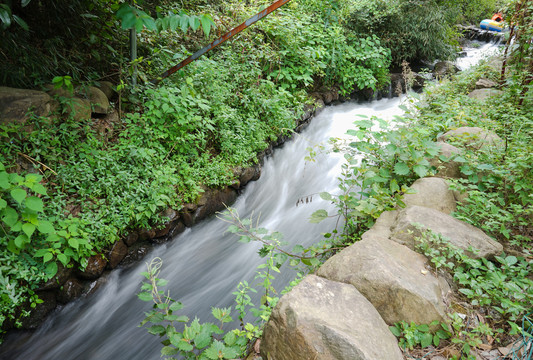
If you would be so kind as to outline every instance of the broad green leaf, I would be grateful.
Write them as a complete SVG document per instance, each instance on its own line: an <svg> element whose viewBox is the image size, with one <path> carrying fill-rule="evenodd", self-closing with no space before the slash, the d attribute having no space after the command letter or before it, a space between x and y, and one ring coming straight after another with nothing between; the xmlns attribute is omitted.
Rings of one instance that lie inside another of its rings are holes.
<svg viewBox="0 0 533 360"><path fill-rule="evenodd" d="M322 221L328 217L328 214L326 210L321 209L314 212L309 219L309 222L312 223L318 223Z"/></svg>
<svg viewBox="0 0 533 360"><path fill-rule="evenodd" d="M206 37L209 37L210 32L211 28L214 23L210 17L207 15L205 14L200 17L200 21L202 26L202 28Z"/></svg>
<svg viewBox="0 0 533 360"><path fill-rule="evenodd" d="M11 11L9 7L5 4L0 4L0 20L4 25L5 27L9 27L11 24Z"/></svg>
<svg viewBox="0 0 533 360"><path fill-rule="evenodd" d="M224 337L224 341L227 346L232 346L235 344L236 340L236 336L234 332L233 331L229 331Z"/></svg>
<svg viewBox="0 0 533 360"><path fill-rule="evenodd" d="M166 331L164 326L160 325L154 325L149 328L148 327L148 332L153 335L161 335L165 333Z"/></svg>
<svg viewBox="0 0 533 360"><path fill-rule="evenodd" d="M41 184L39 183L35 183L31 188L31 190L38 194L45 195L47 194L46 188Z"/></svg>
<svg viewBox="0 0 533 360"><path fill-rule="evenodd" d="M319 194L322 199L327 201L331 201L333 199L332 195L327 192L322 192Z"/></svg>
<svg viewBox="0 0 533 360"><path fill-rule="evenodd" d="M67 266L69 261L68 257L64 254L63 253L59 253L57 256L57 259L65 266Z"/></svg>
<svg viewBox="0 0 533 360"><path fill-rule="evenodd" d="M9 179L8 173L2 171L1 173L0 171L0 188L4 189L8 189L11 185Z"/></svg>
<svg viewBox="0 0 533 360"><path fill-rule="evenodd" d="M197 334L194 338L194 342L195 346L199 349L202 349L210 345L210 344L212 340L211 332L210 332L208 327L203 327L199 334Z"/></svg>
<svg viewBox="0 0 533 360"><path fill-rule="evenodd" d="M0 198L0 210L1 210L7 207L7 203L4 199Z"/></svg>
<svg viewBox="0 0 533 360"><path fill-rule="evenodd" d="M390 331L397 337L400 337L402 333L400 329L398 327L394 326L389 326Z"/></svg>
<svg viewBox="0 0 533 360"><path fill-rule="evenodd" d="M417 165L413 166L413 171L421 178L425 177L429 169L428 166L422 165Z"/></svg>
<svg viewBox="0 0 533 360"><path fill-rule="evenodd" d="M424 348L429 346L432 344L433 338L432 334L428 333L424 333L421 337L421 347Z"/></svg>
<svg viewBox="0 0 533 360"><path fill-rule="evenodd" d="M402 162L399 162L395 164L394 168L394 172L398 175L408 175L410 171L408 165Z"/></svg>
<svg viewBox="0 0 533 360"><path fill-rule="evenodd" d="M39 231L40 232L44 234L50 234L55 232L55 230L51 222L49 221L44 220L40 220L38 225L37 228Z"/></svg>
<svg viewBox="0 0 533 360"><path fill-rule="evenodd" d="M79 242L77 238L73 237L72 237L68 239L68 243L72 248L77 249L79 248Z"/></svg>
<svg viewBox="0 0 533 360"><path fill-rule="evenodd" d="M22 234L18 236L17 236L14 241L16 246L21 249L24 248L25 244L27 243L29 239L27 235L23 234Z"/></svg>
<svg viewBox="0 0 533 360"><path fill-rule="evenodd" d="M137 295L140 300L148 302L153 300L152 294L147 292L142 292Z"/></svg>
<svg viewBox="0 0 533 360"><path fill-rule="evenodd" d="M44 211L44 207L43 203L41 199L34 196L31 196L27 198L25 203L27 208L33 211L39 212L43 212Z"/></svg>
<svg viewBox="0 0 533 360"><path fill-rule="evenodd" d="M2 219L9 227L13 227L17 222L19 217L18 213L12 208L8 206L2 210L3 215Z"/></svg>
<svg viewBox="0 0 533 360"><path fill-rule="evenodd" d="M16 189L11 190L10 195L11 193L12 198L20 204L21 204L23 200L27 197L27 193L24 189L18 188L14 188Z"/></svg>
<svg viewBox="0 0 533 360"><path fill-rule="evenodd" d="M46 274L50 277L52 277L57 273L58 269L58 267L56 262L52 262L48 264L45 270Z"/></svg>
<svg viewBox="0 0 533 360"><path fill-rule="evenodd" d="M174 302L170 305L169 309L172 311L177 311L182 309L183 308L183 304L180 302L176 302L178 301Z"/></svg>
<svg viewBox="0 0 533 360"><path fill-rule="evenodd" d="M26 7L31 1L32 0L21 0L21 5L22 7Z"/></svg>
<svg viewBox="0 0 533 360"><path fill-rule="evenodd" d="M31 237L34 232L36 228L36 226L30 223L24 223L22 226L22 231L29 237L27 238L31 238Z"/></svg>
<svg viewBox="0 0 533 360"><path fill-rule="evenodd" d="M47 253L43 255L43 263L45 263L49 261L53 258L53 254L49 252L47 252Z"/></svg>
<svg viewBox="0 0 533 360"><path fill-rule="evenodd" d="M43 257L45 255L49 253L49 250L47 249L41 249L37 250L34 254L34 257Z"/></svg>
<svg viewBox="0 0 533 360"><path fill-rule="evenodd" d="M396 180L397 179L392 179L390 183L390 189L392 194L399 191L400 189L400 188Z"/></svg>
<svg viewBox="0 0 533 360"><path fill-rule="evenodd" d="M164 356L172 356L177 354L178 353L178 349L174 348L170 346L164 346L161 350L161 355Z"/></svg>
<svg viewBox="0 0 533 360"><path fill-rule="evenodd" d="M210 347L206 350L205 350L204 354L210 359L212 360L216 360L220 358L223 358L224 356L225 347L223 343L217 340L214 340Z"/></svg>

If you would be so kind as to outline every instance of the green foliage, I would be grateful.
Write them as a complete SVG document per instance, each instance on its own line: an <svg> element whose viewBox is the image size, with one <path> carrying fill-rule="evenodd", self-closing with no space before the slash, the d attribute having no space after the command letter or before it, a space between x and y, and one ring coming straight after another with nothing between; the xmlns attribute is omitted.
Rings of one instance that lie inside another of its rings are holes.
<svg viewBox="0 0 533 360"><path fill-rule="evenodd" d="M220 324L202 323L196 318L191 322L187 316L175 314L184 307L180 302L176 302L158 288L166 285L167 281L157 277L162 265L161 259L155 258L147 265L148 271L143 273L148 282L144 283L138 296L143 301L154 302L152 311L145 313L146 317L139 326L149 325L148 332L163 338L161 356L170 356L179 355L186 359L234 359L245 351L246 339L239 330L228 331L224 336L223 324L234 321L230 318L231 308L212 308L212 315ZM178 323L185 323L182 332L175 328Z"/></svg>
<svg viewBox="0 0 533 360"><path fill-rule="evenodd" d="M521 257L501 255L495 257L495 263L485 258L473 259L464 251L449 243L449 241L438 234L430 232L425 232L423 237L417 240L417 248L428 257L437 269L441 268L446 269L452 273L455 282L460 286L459 292L466 296L473 306L490 306L499 316L494 316L496 321L501 320L507 321L516 327L516 322L530 310L530 305L533 301L533 282L530 278L533 269L531 261ZM476 249L470 249L470 254Z"/></svg>
<svg viewBox="0 0 533 360"><path fill-rule="evenodd" d="M397 337L399 338L399 344L401 348L411 350L416 346L420 346L422 349L432 345L436 347L440 344L441 340L449 339L451 335L447 324L434 321L428 325L424 324L418 325L413 322L409 323L401 321L389 327L390 331Z"/></svg>
<svg viewBox="0 0 533 360"><path fill-rule="evenodd" d="M404 205L401 199L404 194L409 192L408 184L418 178L432 174L434 170L430 165L427 159L436 156L439 151L435 143L427 139L428 132L424 129L413 125L400 118L396 118L395 128L387 129L391 127L385 120L360 116L364 119L354 122L356 129L348 130L347 134L352 136L352 140L346 145L339 140L334 140L335 151L342 151L346 160L340 180L341 196L335 196L328 194L320 194L323 199L334 202L337 206L339 215L345 216L347 233L353 235L360 235L370 227L383 211L392 210L398 205ZM312 221L319 221L328 215L323 209L313 214Z"/></svg>
<svg viewBox="0 0 533 360"><path fill-rule="evenodd" d="M358 0L353 2L349 10L350 15L345 26L361 34L376 35L380 38L383 45L392 51L392 63L398 67L404 60L410 62L421 59L430 60L449 58L454 52L455 36L453 29L455 22L450 13L455 6L445 6L434 0L424 0L412 1L404 0L386 1Z"/></svg>

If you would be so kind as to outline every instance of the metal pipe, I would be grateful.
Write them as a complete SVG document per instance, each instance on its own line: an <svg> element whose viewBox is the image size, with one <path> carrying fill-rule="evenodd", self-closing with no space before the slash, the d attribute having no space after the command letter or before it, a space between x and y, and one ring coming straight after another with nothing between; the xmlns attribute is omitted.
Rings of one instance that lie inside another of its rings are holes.
<svg viewBox="0 0 533 360"><path fill-rule="evenodd" d="M166 71L157 78L150 81L154 84L157 85L160 81L176 72L190 63L221 44L251 25L265 17L291 0L278 0L267 8L255 15L209 44Z"/></svg>

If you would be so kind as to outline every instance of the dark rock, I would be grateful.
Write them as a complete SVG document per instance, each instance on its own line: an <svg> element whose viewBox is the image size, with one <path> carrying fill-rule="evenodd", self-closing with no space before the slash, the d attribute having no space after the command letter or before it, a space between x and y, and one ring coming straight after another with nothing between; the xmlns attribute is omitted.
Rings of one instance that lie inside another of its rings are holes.
<svg viewBox="0 0 533 360"><path fill-rule="evenodd" d="M121 266L127 267L135 263L144 258L144 257L153 247L153 245L147 242L139 242L134 244L129 248L128 253L121 263Z"/></svg>
<svg viewBox="0 0 533 360"><path fill-rule="evenodd" d="M84 271L78 271L78 276L83 279L92 280L98 278L103 272L107 264L107 262L102 255L98 254L90 257L88 261L87 265Z"/></svg>
<svg viewBox="0 0 533 360"><path fill-rule="evenodd" d="M261 168L260 164L256 164L256 165L250 167L244 168L239 178L239 179L241 186L247 185L246 184L251 181L254 181L260 178L262 169Z"/></svg>
<svg viewBox="0 0 533 360"><path fill-rule="evenodd" d="M134 231L130 233L129 233L124 240L127 246L131 246L137 242L139 237L138 233Z"/></svg>
<svg viewBox="0 0 533 360"><path fill-rule="evenodd" d="M65 304L81 296L83 289L83 285L78 279L74 278L69 278L63 285L59 290L57 296L57 301L63 304Z"/></svg>
<svg viewBox="0 0 533 360"><path fill-rule="evenodd" d="M49 95L42 91L20 89L5 87L0 87L0 124L16 123L24 125L29 118L31 113L37 116L47 116L52 112L57 109L57 102L52 99Z"/></svg>
<svg viewBox="0 0 533 360"><path fill-rule="evenodd" d="M194 221L195 223L204 219L208 216L218 211L224 210L226 205L230 205L236 200L237 194L235 190L230 188L226 188L222 189L210 189L204 192L200 201L205 205L199 207L196 211L194 215Z"/></svg>
<svg viewBox="0 0 533 360"><path fill-rule="evenodd" d="M117 95L116 91L114 89L113 83L112 83L108 81L99 81L98 85L96 87L103 92L110 101L114 99Z"/></svg>
<svg viewBox="0 0 533 360"><path fill-rule="evenodd" d="M156 234L156 230L152 228L148 229L143 229L139 230L139 240L143 241L152 239L154 238Z"/></svg>
<svg viewBox="0 0 533 360"><path fill-rule="evenodd" d="M108 279L108 275L110 274L110 271L106 271L102 276L95 280L91 282L85 284L82 294L82 296L89 296L96 292L97 288L98 290L102 285L106 284Z"/></svg>
<svg viewBox="0 0 533 360"><path fill-rule="evenodd" d="M169 238L172 238L177 235L183 232L185 229L186 228L184 224L180 221L178 221L175 225L170 231L168 235Z"/></svg>
<svg viewBox="0 0 533 360"><path fill-rule="evenodd" d="M65 281L69 278L72 273L72 268L68 268L64 267L61 263L58 263L58 270L56 274L53 278L49 280L38 288L37 291L49 290L58 288L65 283Z"/></svg>
<svg viewBox="0 0 533 360"><path fill-rule="evenodd" d="M194 213L188 211L184 211L181 213L181 217L182 221L186 227L192 227L194 224Z"/></svg>
<svg viewBox="0 0 533 360"><path fill-rule="evenodd" d="M37 296L44 302L37 304L35 308L31 310L29 317L22 319L22 329L36 329L42 322L48 314L56 308L57 304L56 296L53 291L45 291L41 292L36 292Z"/></svg>
<svg viewBox="0 0 533 360"><path fill-rule="evenodd" d="M120 262L124 259L128 252L128 248L126 244L121 240L118 240L113 246L111 250L108 254L108 268L113 269L117 267Z"/></svg>

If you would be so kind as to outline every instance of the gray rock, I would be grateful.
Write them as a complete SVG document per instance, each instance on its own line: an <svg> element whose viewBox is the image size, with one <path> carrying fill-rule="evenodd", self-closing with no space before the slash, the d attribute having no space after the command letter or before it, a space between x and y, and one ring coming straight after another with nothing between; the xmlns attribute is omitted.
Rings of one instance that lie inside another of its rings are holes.
<svg viewBox="0 0 533 360"><path fill-rule="evenodd" d="M406 206L413 205L417 205L435 209L448 214L456 210L456 201L453 192L449 189L449 185L444 179L436 177L427 177L425 178L421 178L415 181L410 187L417 192L414 194L408 194L404 195L403 200Z"/></svg>
<svg viewBox="0 0 533 360"><path fill-rule="evenodd" d="M49 95L42 91L20 89L5 87L0 87L0 124L16 123L24 125L32 113L37 116L48 116L49 114L57 109L58 105Z"/></svg>
<svg viewBox="0 0 533 360"><path fill-rule="evenodd" d="M362 241L368 238L372 238L379 237L385 239L390 237L392 227L395 225L397 216L399 212L397 209L392 211L387 211L382 213L378 218L373 226L367 231L362 235Z"/></svg>
<svg viewBox="0 0 533 360"><path fill-rule="evenodd" d="M488 79L482 78L478 80L475 85L476 89L481 89L497 87L499 85L494 81Z"/></svg>
<svg viewBox="0 0 533 360"><path fill-rule="evenodd" d="M461 163L453 160L453 156L460 154L461 150L453 145L448 144L444 142L437 142L437 145L440 149L440 156L430 159L429 158L430 165L435 167L437 171L436 177L449 178L461 178L461 173L460 169Z"/></svg>
<svg viewBox="0 0 533 360"><path fill-rule="evenodd" d="M71 116L73 120L78 121L85 119L91 119L91 105L89 101L84 99L77 98L73 98L64 104L64 106L67 114Z"/></svg>
<svg viewBox="0 0 533 360"><path fill-rule="evenodd" d="M452 62L448 61L440 61L435 64L433 73L435 77L441 78L447 75L453 74L457 72L459 70Z"/></svg>
<svg viewBox="0 0 533 360"><path fill-rule="evenodd" d="M231 188L225 188L223 189L208 189L202 193L198 201L199 206L194 215L194 223L202 220L218 211L225 210L225 205L229 206L236 200L237 194L235 190Z"/></svg>
<svg viewBox="0 0 533 360"><path fill-rule="evenodd" d="M468 94L468 97L482 101L483 101L491 97L498 97L502 96L503 92L504 91L493 89L477 89L472 91L472 92Z"/></svg>
<svg viewBox="0 0 533 360"><path fill-rule="evenodd" d="M461 140L464 144L464 145L473 149L480 149L489 146L502 148L504 144L503 140L496 134L490 131L477 127L459 127L459 128L451 130L442 135L437 139L441 141Z"/></svg>
<svg viewBox="0 0 533 360"><path fill-rule="evenodd" d="M403 356L398 347L396 339L373 306L351 285L335 282L312 275L309 275L288 293L282 297L273 312L265 328L261 345L261 354L264 359L287 360L329 359L374 360L402 360Z"/></svg>
<svg viewBox="0 0 533 360"><path fill-rule="evenodd" d="M330 280L351 284L356 287L377 310L385 322L391 325L399 321L414 322L420 324L428 324L436 320L440 322L445 321L445 306L442 299L443 291L437 278L427 271L428 264L426 258L402 245L389 240L378 237L371 238L367 237L365 240L359 241L338 253L323 264L317 274Z"/></svg>
<svg viewBox="0 0 533 360"><path fill-rule="evenodd" d="M454 218L437 210L414 205L403 209L398 215L396 223L392 229L391 239L412 249L415 249L415 237L421 237L424 230L430 230L435 233L440 234L451 242L450 243L466 251L467 254L474 258L489 257L499 254L503 251L503 246L499 243L493 240L483 232L477 228ZM468 251L469 247L480 250L475 254ZM419 228L414 224L418 224Z"/></svg>
<svg viewBox="0 0 533 360"><path fill-rule="evenodd" d="M88 87L86 93L92 108L92 112L98 114L106 114L110 111L110 106L108 98L101 90L95 87Z"/></svg>

